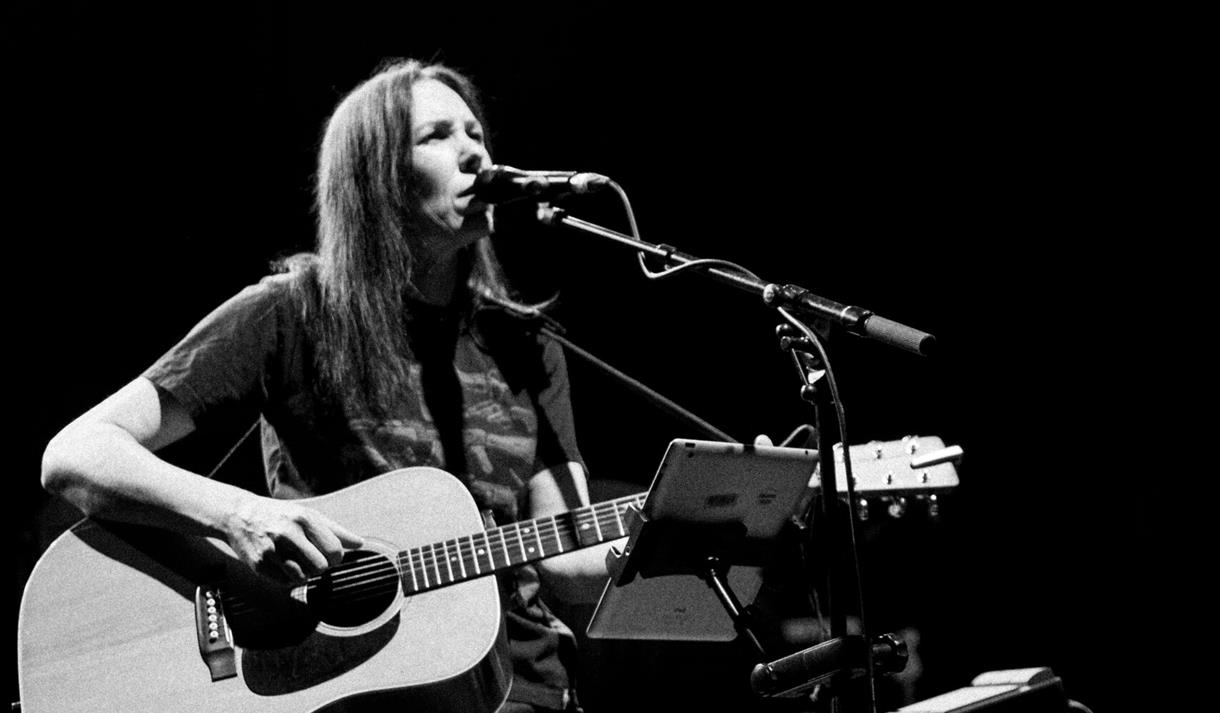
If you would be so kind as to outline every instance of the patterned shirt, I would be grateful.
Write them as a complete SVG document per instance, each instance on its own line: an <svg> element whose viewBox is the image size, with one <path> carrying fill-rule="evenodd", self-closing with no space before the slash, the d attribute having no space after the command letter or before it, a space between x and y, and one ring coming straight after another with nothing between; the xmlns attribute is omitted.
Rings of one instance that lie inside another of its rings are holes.
<svg viewBox="0 0 1220 713"><path fill-rule="evenodd" d="M479 507L492 513L499 525L528 517L528 480L548 467L562 477L568 463L583 463L574 439L565 360L558 343L530 334L501 313L488 309L467 318L465 311L414 303L404 325L410 350L405 388L387 418L373 419L321 395L315 352L294 280L312 279L301 275L275 275L245 289L207 316L143 374L187 409L201 431L211 424L262 421L262 447L268 493L277 498L298 498L324 494L398 468L427 465L442 468L463 480ZM537 572L528 564L503 577L508 631L515 669L514 692L541 689L560 695L572 685L567 669L574 660L574 636L540 601ZM566 493L572 492L571 483L559 483Z"/></svg>

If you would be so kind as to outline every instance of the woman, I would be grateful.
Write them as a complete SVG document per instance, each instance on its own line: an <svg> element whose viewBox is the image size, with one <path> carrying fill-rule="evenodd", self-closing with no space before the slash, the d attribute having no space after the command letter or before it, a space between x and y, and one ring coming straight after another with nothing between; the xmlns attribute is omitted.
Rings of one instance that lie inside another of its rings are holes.
<svg viewBox="0 0 1220 713"><path fill-rule="evenodd" d="M293 257L285 274L269 276L219 307L142 375L73 422L51 441L43 458L43 484L92 516L147 524L224 539L247 565L266 577L293 583L338 563L346 549L361 546L360 522L337 522L293 499L331 492L389 470L416 465L438 466L463 479L479 506L493 511L498 523L562 512L587 503L585 476L573 434L565 363L556 343L534 337L487 306L510 298L491 249L492 212L470 192L478 171L491 163L482 110L469 80L442 66L402 60L379 72L343 99L328 122L318 161L318 253ZM506 584L508 632L516 671L508 706L516 710L572 707L572 634L538 599L539 575L529 566L517 570ZM199 476L160 459L154 452L198 429L233 419L261 418L267 497ZM605 578L605 544L540 562L541 579L557 596L585 600Z"/></svg>

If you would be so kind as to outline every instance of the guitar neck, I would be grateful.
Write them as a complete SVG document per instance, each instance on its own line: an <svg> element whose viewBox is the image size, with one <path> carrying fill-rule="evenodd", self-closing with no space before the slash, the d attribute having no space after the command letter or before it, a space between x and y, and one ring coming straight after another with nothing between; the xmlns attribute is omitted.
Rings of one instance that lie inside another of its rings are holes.
<svg viewBox="0 0 1220 713"><path fill-rule="evenodd" d="M341 564L322 577L331 577L333 587L393 578L396 573L406 594L430 590L502 571L523 564L591 546L628 535L626 510L633 505L641 507L648 493L640 493L554 515L505 525L481 532L397 552L397 565L374 559ZM937 437L909 437L901 441L877 442L851 447L856 494L901 499L908 495L947 490L958 484L953 462L960 456L960 449L946 447ZM843 469L836 469L840 495L846 491L846 476ZM836 460L842 461L844 455L838 451Z"/></svg>
<svg viewBox="0 0 1220 713"><path fill-rule="evenodd" d="M643 504L646 493L640 493L550 516L517 522L462 537L402 551L397 554L404 593L415 593L445 586L622 537L628 535L625 510L630 506Z"/></svg>

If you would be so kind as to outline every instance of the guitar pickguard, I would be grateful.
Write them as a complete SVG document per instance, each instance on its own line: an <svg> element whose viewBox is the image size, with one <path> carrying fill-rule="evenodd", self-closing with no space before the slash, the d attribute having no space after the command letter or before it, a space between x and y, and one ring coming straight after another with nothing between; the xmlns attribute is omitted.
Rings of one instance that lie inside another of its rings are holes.
<svg viewBox="0 0 1220 713"><path fill-rule="evenodd" d="M386 647L398 632L400 620L399 616L393 616L379 626L356 636L337 636L315 631L297 645L276 649L245 648L241 651L240 668L246 684L252 693L265 696L280 695L308 689L359 667Z"/></svg>

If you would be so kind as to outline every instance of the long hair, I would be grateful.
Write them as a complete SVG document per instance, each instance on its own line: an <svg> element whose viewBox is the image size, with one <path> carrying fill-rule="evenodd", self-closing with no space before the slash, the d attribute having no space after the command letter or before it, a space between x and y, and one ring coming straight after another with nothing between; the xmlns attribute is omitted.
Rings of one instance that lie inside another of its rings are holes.
<svg viewBox="0 0 1220 713"><path fill-rule="evenodd" d="M411 86L424 78L440 81L455 91L467 104L488 133L483 108L472 82L446 66L396 59L348 94L338 105L327 124L320 147L315 199L317 215L317 253L290 257L286 266L304 278L295 282L306 291L303 302L316 347L315 358L326 389L360 411L385 416L394 394L401 393L407 376L408 343L403 329L407 295L414 283L416 257L411 253L410 226L416 223L419 191L412 167ZM467 273L465 300L478 295L515 303L487 237L476 242L459 262Z"/></svg>

